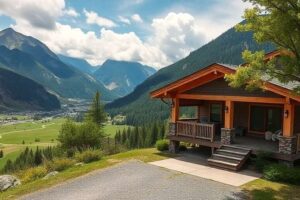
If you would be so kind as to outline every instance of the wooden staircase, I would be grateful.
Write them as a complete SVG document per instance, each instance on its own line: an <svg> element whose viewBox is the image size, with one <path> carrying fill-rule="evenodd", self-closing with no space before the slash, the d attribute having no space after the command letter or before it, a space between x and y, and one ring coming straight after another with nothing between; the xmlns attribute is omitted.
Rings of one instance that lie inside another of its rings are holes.
<svg viewBox="0 0 300 200"><path fill-rule="evenodd" d="M231 170L238 171L244 164L249 157L251 153L251 149L246 148L244 147L229 145L223 145L213 153L212 157L208 159L208 164L214 166Z"/></svg>

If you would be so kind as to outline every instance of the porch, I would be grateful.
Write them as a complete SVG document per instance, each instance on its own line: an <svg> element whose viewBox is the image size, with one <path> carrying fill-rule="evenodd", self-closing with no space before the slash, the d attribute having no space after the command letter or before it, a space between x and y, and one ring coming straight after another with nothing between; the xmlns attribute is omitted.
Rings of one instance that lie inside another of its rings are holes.
<svg viewBox="0 0 300 200"><path fill-rule="evenodd" d="M224 141L222 141L222 132L219 124L210 122L206 123L200 123L195 119L183 119L178 121L175 123L170 123L169 133L167 137L173 141L184 142L200 146L204 146L211 147L213 151L220 148L224 145ZM247 148L250 149L252 154L256 154L261 151L265 152L269 152L273 158L289 161L300 159L300 134L295 134L296 140L297 145L295 154L291 155L282 154L279 150L279 140L267 140L260 135L253 135L251 134L237 135L233 133L230 144L232 146Z"/></svg>

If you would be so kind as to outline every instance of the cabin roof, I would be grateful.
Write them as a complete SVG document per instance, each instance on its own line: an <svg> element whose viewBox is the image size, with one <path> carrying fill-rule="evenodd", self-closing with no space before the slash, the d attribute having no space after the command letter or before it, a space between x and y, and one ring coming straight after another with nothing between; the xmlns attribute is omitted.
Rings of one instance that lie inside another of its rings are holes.
<svg viewBox="0 0 300 200"><path fill-rule="evenodd" d="M214 80L218 78L224 77L225 74L230 74L235 72L238 66L234 65L219 63L214 63L207 66L189 75L168 84L158 89L151 92L150 94L152 98L169 98L173 95L187 89L190 89ZM295 83L290 82L292 83L284 84L276 79L265 81L264 89L268 90L286 97L291 98L300 102L300 96L293 95L291 90L295 87ZM279 51L274 51L266 54L266 59L270 59L272 57L280 55Z"/></svg>

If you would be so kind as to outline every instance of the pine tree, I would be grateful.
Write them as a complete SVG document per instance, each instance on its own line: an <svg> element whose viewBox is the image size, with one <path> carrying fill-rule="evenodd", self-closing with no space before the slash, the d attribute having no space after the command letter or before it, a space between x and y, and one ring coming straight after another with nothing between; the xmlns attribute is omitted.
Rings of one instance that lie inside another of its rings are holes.
<svg viewBox="0 0 300 200"><path fill-rule="evenodd" d="M41 150L37 147L34 158L34 163L37 167L39 165L43 162L43 158Z"/></svg>
<svg viewBox="0 0 300 200"><path fill-rule="evenodd" d="M106 122L106 117L107 115L104 110L104 107L101 102L100 97L100 93L97 91L94 98L90 108L87 113L86 120L91 121L97 124L102 127L103 127L105 122Z"/></svg>
<svg viewBox="0 0 300 200"><path fill-rule="evenodd" d="M155 122L152 126L151 133L151 143L149 144L154 145L156 143L157 139L158 131L157 125Z"/></svg>

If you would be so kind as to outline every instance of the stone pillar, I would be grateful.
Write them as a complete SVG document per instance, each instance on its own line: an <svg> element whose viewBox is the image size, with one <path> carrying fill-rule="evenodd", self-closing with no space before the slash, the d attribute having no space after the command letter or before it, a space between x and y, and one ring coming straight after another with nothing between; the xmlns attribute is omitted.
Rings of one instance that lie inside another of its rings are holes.
<svg viewBox="0 0 300 200"><path fill-rule="evenodd" d="M291 137L280 136L279 139L279 153L291 155L291 154L295 154L297 149L297 143L296 138L295 136Z"/></svg>
<svg viewBox="0 0 300 200"><path fill-rule="evenodd" d="M176 135L176 123L170 122L169 125L169 135L173 136Z"/></svg>
<svg viewBox="0 0 300 200"><path fill-rule="evenodd" d="M221 131L221 144L227 145L232 144L235 138L235 129L231 128L233 129L227 128L222 128Z"/></svg>
<svg viewBox="0 0 300 200"><path fill-rule="evenodd" d="M172 153L178 153L179 151L179 141L170 140L169 143L169 152Z"/></svg>

